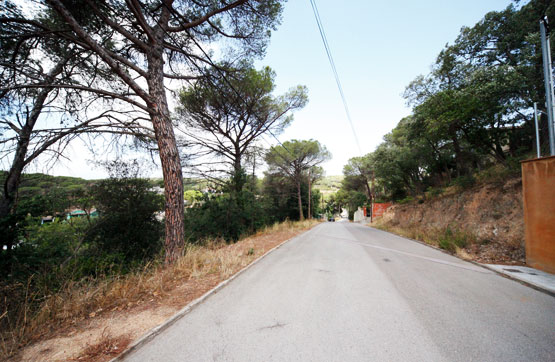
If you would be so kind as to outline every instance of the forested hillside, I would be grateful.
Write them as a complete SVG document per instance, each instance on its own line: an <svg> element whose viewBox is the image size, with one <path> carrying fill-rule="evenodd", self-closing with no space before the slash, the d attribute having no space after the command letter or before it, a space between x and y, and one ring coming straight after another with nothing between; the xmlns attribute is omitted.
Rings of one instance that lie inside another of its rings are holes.
<svg viewBox="0 0 555 362"><path fill-rule="evenodd" d="M44 195L54 191L56 188L66 193L74 192L79 190L84 191L86 187L92 185L95 181L85 180L81 178L62 176L53 176L40 173L26 174L23 175L18 191L21 196L31 196ZM7 171L0 171L0 183L4 184L7 175Z"/></svg>

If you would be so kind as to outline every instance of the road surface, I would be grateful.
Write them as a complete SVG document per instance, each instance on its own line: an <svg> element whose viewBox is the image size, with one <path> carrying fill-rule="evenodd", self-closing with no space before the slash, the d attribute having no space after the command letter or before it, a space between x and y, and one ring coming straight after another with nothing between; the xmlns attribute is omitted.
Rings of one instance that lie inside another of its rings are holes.
<svg viewBox="0 0 555 362"><path fill-rule="evenodd" d="M339 222L322 224L279 248L145 345L128 355L125 361L448 361L555 361L555 298L484 269L413 241L361 225Z"/></svg>

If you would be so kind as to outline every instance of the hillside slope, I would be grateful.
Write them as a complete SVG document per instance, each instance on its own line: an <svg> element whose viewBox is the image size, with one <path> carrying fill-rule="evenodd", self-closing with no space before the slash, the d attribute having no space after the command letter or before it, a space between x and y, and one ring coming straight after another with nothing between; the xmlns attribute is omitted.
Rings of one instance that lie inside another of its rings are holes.
<svg viewBox="0 0 555 362"><path fill-rule="evenodd" d="M451 250L463 257L481 262L492 263L524 264L524 226L522 200L522 183L520 178L512 178L501 182L479 184L467 190L453 189L443 195L422 201L395 205L386 212L382 220L378 221L377 227L408 236L449 250L447 239L454 239L456 245Z"/></svg>

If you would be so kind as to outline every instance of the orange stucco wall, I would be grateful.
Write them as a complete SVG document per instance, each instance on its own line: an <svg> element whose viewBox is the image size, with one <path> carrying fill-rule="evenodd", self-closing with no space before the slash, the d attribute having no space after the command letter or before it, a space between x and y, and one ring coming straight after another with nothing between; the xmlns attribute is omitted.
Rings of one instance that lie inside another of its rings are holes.
<svg viewBox="0 0 555 362"><path fill-rule="evenodd" d="M523 199L525 228L525 239L526 261L529 266L555 274L555 156L530 160L522 162Z"/></svg>
<svg viewBox="0 0 555 362"><path fill-rule="evenodd" d="M373 217L381 217L386 210L393 204L390 203L374 203L373 206Z"/></svg>

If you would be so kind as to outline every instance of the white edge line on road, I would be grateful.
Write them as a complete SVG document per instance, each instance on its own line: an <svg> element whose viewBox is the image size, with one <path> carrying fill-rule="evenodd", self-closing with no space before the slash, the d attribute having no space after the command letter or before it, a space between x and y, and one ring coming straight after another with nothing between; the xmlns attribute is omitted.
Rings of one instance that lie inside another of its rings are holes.
<svg viewBox="0 0 555 362"><path fill-rule="evenodd" d="M118 362L151 340L172 325L191 311L209 297L216 293L244 272L259 262L268 255L282 246L290 242L311 231L320 224L314 226L310 229L287 240L269 250L239 271L227 279L223 281L200 297L192 301L171 317L162 324L153 328L147 332L139 339L133 343L125 350L122 353L110 360L110 362Z"/></svg>
<svg viewBox="0 0 555 362"><path fill-rule="evenodd" d="M528 281L520 279L514 276L507 273L503 273L495 269L490 267L486 264L484 264L471 260L467 260L462 258L455 254L451 254L441 249L434 246L418 240L405 237L399 235L389 231L376 228L369 224L365 224L364 226L369 228L375 230L387 233L397 237L413 241L422 245L441 252L455 257L463 261L468 262L482 268L489 270L494 273L500 276L521 284L530 288L554 297L555 297L555 293L544 287Z"/></svg>
<svg viewBox="0 0 555 362"><path fill-rule="evenodd" d="M419 255L412 253L402 251L393 249L360 242L344 238L339 238L345 241L363 246L392 252L405 255L412 257L421 259L437 263L455 267L464 269L480 273L490 274L490 271L485 270L472 266L472 267L461 264L453 263L448 261Z"/></svg>

